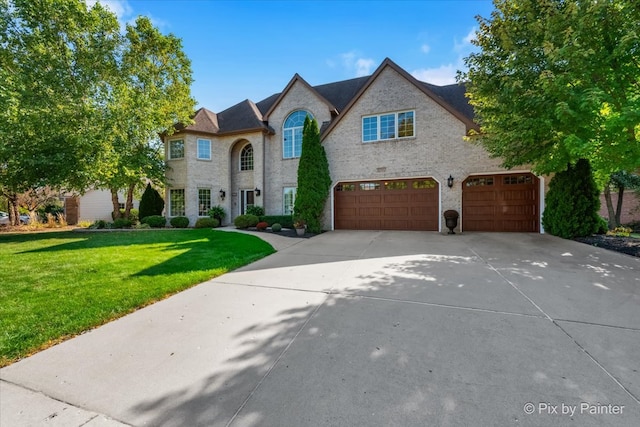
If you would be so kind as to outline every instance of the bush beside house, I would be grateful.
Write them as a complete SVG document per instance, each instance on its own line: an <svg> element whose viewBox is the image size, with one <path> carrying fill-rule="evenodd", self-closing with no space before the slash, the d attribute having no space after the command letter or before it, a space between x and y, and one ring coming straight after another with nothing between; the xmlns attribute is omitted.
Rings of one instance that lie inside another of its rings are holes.
<svg viewBox="0 0 640 427"><path fill-rule="evenodd" d="M593 177L588 160L581 159L574 165L569 165L567 170L556 174L549 183L549 190L546 196L546 206L543 216L543 224L546 231L551 234L567 239L586 236L590 235L599 231L604 223L598 213L600 208L599 192Z"/></svg>

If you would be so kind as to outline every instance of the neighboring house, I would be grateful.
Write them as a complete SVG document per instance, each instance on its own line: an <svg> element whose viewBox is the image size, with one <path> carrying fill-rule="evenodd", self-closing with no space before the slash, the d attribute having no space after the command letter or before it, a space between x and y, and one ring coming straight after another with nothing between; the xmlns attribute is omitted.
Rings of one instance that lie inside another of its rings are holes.
<svg viewBox="0 0 640 427"><path fill-rule="evenodd" d="M80 196L65 196L64 206L66 219L68 224L72 225L76 224L80 221L88 221L93 222L98 220L113 221L112 216L113 207L110 190L89 190ZM124 210L124 203L126 196L124 192L119 192L120 207ZM134 209L139 209L139 200L134 198L133 205Z"/></svg>
<svg viewBox="0 0 640 427"><path fill-rule="evenodd" d="M256 103L246 100L217 114L203 108L196 112L194 125L178 128L176 133L164 138L168 166L167 217L186 215L193 225L198 217L206 216L210 206L219 204L225 208L229 222L253 204L263 206L267 215L291 214L294 206L304 118L309 114L318 121L333 183L325 206L324 229L417 230L447 231L441 213L452 208L460 213L459 230L540 232L545 190L545 178L533 175L528 168L507 171L479 145L463 140L471 129L478 129L473 120L473 110L465 98L463 85L435 86L418 80L387 58L372 75L313 87L296 74L282 92Z"/></svg>
<svg viewBox="0 0 640 427"><path fill-rule="evenodd" d="M620 220L621 224L629 224L635 222L640 222L640 195L636 192L632 190L625 190L623 197L623 202L621 210ZM609 215L604 194L601 194L600 199L601 205L599 214L604 218L609 218ZM612 191L611 195L614 211L617 207L618 195L618 191Z"/></svg>

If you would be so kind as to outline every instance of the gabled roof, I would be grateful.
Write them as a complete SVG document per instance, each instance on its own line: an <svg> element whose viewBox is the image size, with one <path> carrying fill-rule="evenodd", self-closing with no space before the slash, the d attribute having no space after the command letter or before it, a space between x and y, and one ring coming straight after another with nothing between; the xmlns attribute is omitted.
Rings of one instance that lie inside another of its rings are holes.
<svg viewBox="0 0 640 427"><path fill-rule="evenodd" d="M188 131L216 135L234 134L235 133L255 131L265 131L270 132L271 130L262 120L262 114L257 107L255 103L247 99L217 114L205 108L198 109L193 117L194 123L186 127L179 126L175 127L180 131Z"/></svg>
<svg viewBox="0 0 640 427"><path fill-rule="evenodd" d="M300 83L317 96L321 101L325 103L330 111L334 114L338 114L337 108L321 94L314 88L305 81L297 72L284 89L275 100L268 110L264 113L263 118L266 121L268 121L269 116L296 83Z"/></svg>
<svg viewBox="0 0 640 427"><path fill-rule="evenodd" d="M247 99L217 114L203 108L199 109L194 116L195 123L184 128L177 125L177 130L183 130L219 135L259 131L273 133L273 129L268 124L268 117L296 83L303 85L325 103L332 114L333 118L330 122L321 123L321 136L322 140L332 130L387 67L391 68L425 94L465 124L467 131L471 129L479 129L474 120L474 112L465 95L466 88L464 84L455 84L443 86L438 86L418 80L388 58L387 57L371 76L362 77L315 86L311 86L300 75L295 74L282 92L274 94L256 103Z"/></svg>
<svg viewBox="0 0 640 427"><path fill-rule="evenodd" d="M269 131L268 127L262 119L262 115L255 104L251 101L247 99L219 113L218 117L220 125L220 129L219 134L224 134L235 133L245 131L254 131L258 130L265 131Z"/></svg>
<svg viewBox="0 0 640 427"><path fill-rule="evenodd" d="M467 132L471 129L479 129L476 123L473 122L473 115L469 116L453 107L445 98L445 96L457 103L461 102L459 98L460 94L467 105L464 95L464 87L454 88L455 84L439 88L438 93L433 89L438 87L419 81L388 58L386 58L373 74L368 78L366 82L358 91L341 112L342 113L326 127L321 135L323 140L348 112L368 89L383 71L387 67L391 68L411 83L417 88L465 124Z"/></svg>

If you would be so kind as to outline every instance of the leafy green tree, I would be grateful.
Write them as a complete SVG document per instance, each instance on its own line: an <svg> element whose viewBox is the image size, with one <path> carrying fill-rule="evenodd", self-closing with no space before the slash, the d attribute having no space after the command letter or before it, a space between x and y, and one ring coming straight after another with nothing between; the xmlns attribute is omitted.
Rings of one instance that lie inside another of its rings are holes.
<svg viewBox="0 0 640 427"><path fill-rule="evenodd" d="M557 173L550 182L546 200L546 206L543 215L543 224L546 232L564 238L570 238L586 236L598 231L600 224L599 210L600 206L599 191L597 187L587 160L581 159L575 165L569 165L567 170Z"/></svg>
<svg viewBox="0 0 640 427"><path fill-rule="evenodd" d="M157 215L161 215L164 207L164 201L158 191L154 188L153 188L149 182L144 192L141 197L139 207L139 221L148 216Z"/></svg>
<svg viewBox="0 0 640 427"><path fill-rule="evenodd" d="M133 194L135 189L143 184L144 179L163 182L165 167L162 147L158 135L163 132L172 133L177 122L190 124L196 101L191 97L190 86L193 80L190 61L183 52L180 39L170 34L163 36L147 17L139 17L132 26L128 24L123 42L123 53L118 62L118 75L114 82L105 122L107 127L105 134L112 146L108 160L111 166L100 178L99 185L111 189L114 216L119 214L118 190L126 189L125 216L127 218L133 205Z"/></svg>
<svg viewBox="0 0 640 427"><path fill-rule="evenodd" d="M14 224L18 224L18 194L45 186L83 190L92 182L94 171L103 164L103 156L110 148L101 137L103 113L102 107L109 92L109 76L115 73L113 54L118 45L119 27L116 17L98 3L90 8L81 0L56 1L46 0L0 0L0 191L8 200L10 214Z"/></svg>
<svg viewBox="0 0 640 427"><path fill-rule="evenodd" d="M574 164L580 159L588 159L599 182L605 183L612 173L637 170L640 163L640 34L640 6L637 0L494 0L495 8L489 19L478 17L479 27L474 42L481 50L464 59L469 71L459 74L458 79L467 82L469 101L474 107L481 130L478 140L491 155L502 158L506 168L530 163L539 174L565 170L568 164Z"/></svg>
<svg viewBox="0 0 640 427"><path fill-rule="evenodd" d="M303 129L302 151L298 168L297 191L294 209L294 217L305 221L309 232L318 233L322 231L322 216L326 200L330 189L331 181L328 162L324 148L321 144L317 121L306 116Z"/></svg>

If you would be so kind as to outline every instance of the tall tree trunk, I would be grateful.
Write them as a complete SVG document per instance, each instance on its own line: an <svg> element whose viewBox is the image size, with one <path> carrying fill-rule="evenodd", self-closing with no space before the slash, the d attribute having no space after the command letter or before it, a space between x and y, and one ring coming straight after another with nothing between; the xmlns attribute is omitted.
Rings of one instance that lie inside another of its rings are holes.
<svg viewBox="0 0 640 427"><path fill-rule="evenodd" d="M125 204L125 215L124 213L125 218L129 219L130 217L130 212L133 207L133 193L135 188L135 184L130 184L127 190L127 196Z"/></svg>
<svg viewBox="0 0 640 427"><path fill-rule="evenodd" d="M117 219L121 217L120 212L119 202L118 195L118 189L116 189L110 188L112 203L113 208L112 215L113 220Z"/></svg>
<svg viewBox="0 0 640 427"><path fill-rule="evenodd" d="M619 183L618 186L618 197L616 211L615 217L617 226L621 226L621 214L623 203L623 199L624 195L625 187L624 185Z"/></svg>
<svg viewBox="0 0 640 427"><path fill-rule="evenodd" d="M9 216L10 224L16 226L20 225L19 211L18 206L18 195L14 192L7 194Z"/></svg>
<svg viewBox="0 0 640 427"><path fill-rule="evenodd" d="M613 229L617 227L616 220L616 214L613 205L611 197L610 183L606 183L604 190L604 194L608 213L608 223L609 229Z"/></svg>

